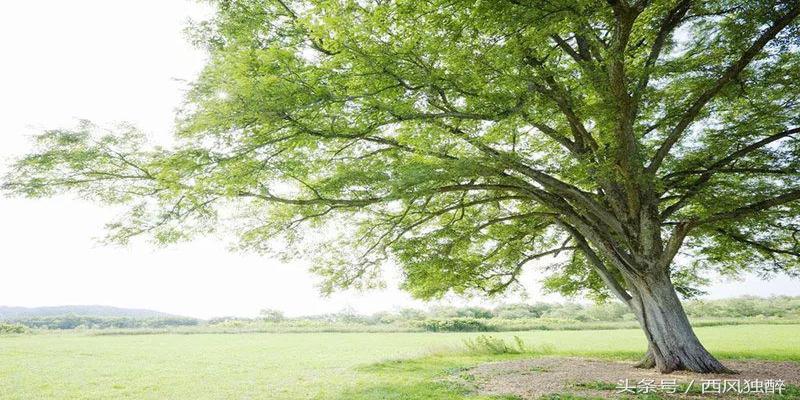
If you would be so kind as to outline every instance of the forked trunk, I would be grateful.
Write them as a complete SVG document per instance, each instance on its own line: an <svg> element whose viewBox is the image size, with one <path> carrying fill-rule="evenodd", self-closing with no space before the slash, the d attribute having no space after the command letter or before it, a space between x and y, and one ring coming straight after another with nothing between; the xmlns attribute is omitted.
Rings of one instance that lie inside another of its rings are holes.
<svg viewBox="0 0 800 400"><path fill-rule="evenodd" d="M666 272L656 274L649 274L642 279L632 279L634 297L631 301L649 344L646 357L637 366L643 368L651 368L655 366L662 374L678 370L686 370L705 373L731 373L732 371L726 368L703 347L693 330L671 282Z"/></svg>

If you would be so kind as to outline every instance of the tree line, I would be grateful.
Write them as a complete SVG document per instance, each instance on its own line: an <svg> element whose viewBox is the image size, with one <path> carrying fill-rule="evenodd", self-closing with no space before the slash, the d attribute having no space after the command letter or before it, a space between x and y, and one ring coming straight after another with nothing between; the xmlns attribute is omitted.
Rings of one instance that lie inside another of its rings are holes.
<svg viewBox="0 0 800 400"><path fill-rule="evenodd" d="M110 317L73 315L9 318L0 321L1 333L24 333L26 329L47 330L95 329L154 330L187 327L252 328L267 325L283 326L287 328L318 330L334 329L349 326L404 327L400 330L451 331L496 331L542 329L586 329L606 327L627 327L619 322L635 322L635 316L621 303L585 304L572 302L558 303L537 302L529 304L521 303L500 305L494 308L470 306L461 307L439 306L425 310L412 308L369 314L359 314L350 309L334 313L288 317L278 310L268 309L262 310L258 317L248 318L231 316L213 318L206 320L187 317ZM708 324L714 322L696 320L725 319L729 324L738 319L762 318L795 320L800 318L800 297L777 296L768 298L748 297L714 300L694 300L686 302L685 308L688 315L699 324Z"/></svg>

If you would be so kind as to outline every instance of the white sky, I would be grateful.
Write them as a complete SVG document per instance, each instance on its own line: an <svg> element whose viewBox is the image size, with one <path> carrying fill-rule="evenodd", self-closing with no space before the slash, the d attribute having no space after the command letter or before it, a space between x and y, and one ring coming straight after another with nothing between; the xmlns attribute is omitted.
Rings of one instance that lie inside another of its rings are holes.
<svg viewBox="0 0 800 400"><path fill-rule="evenodd" d="M103 224L112 218L115 212L86 202L62 197L42 200L0 198L0 305L33 306L68 304L95 304L146 308L199 317L227 315L254 316L260 308L277 308L291 315L331 312L348 307L364 313L424 304L395 289L366 293L343 293L321 299L303 265L288 265L260 256L229 253L223 240L205 239L164 249L138 244L125 248L100 246L95 239L103 235ZM29 137L43 129L72 126L82 117L103 124L129 120L159 140L171 135L175 108L180 104L185 81L193 79L204 63L204 53L191 47L181 34L188 18L202 18L210 13L206 5L181 0L25 0L0 4L0 160L4 165L10 157L26 152ZM744 282L723 282L710 287L710 297L783 294L800 295L800 285L783 277L765 282L751 276ZM539 276L533 271L525 276L530 300L558 300L557 296L542 296L536 289Z"/></svg>

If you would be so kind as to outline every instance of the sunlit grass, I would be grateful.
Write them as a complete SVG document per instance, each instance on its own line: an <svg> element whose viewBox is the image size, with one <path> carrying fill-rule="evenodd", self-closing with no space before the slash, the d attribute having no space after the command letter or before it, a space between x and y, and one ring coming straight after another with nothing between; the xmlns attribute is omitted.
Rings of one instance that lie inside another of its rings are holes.
<svg viewBox="0 0 800 400"><path fill-rule="evenodd" d="M474 338L479 334L459 333L307 333L303 334L229 334L102 336L68 334L28 335L0 338L0 399L385 399L454 399L467 397L468 389L448 382L445 378L453 371L484 361L533 355L467 355L462 353L464 338ZM700 338L714 353L724 358L752 358L800 361L800 325L744 325L697 328ZM640 330L548 331L493 333L495 337L511 340L518 335L527 346L555 354L588 355L632 359L640 356L646 347Z"/></svg>

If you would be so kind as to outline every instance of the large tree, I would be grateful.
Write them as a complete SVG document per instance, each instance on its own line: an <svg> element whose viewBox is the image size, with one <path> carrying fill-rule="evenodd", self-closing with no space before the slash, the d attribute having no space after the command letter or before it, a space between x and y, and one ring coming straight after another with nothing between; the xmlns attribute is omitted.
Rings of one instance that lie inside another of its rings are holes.
<svg viewBox="0 0 800 400"><path fill-rule="evenodd" d="M233 226L243 248L297 255L319 253L314 269L326 277L324 290L377 285L381 267L389 263L401 267L404 288L420 298L433 298L449 292L497 294L516 287L525 266L539 266L551 259L546 287L564 293L618 298L635 313L650 346L642 365L668 372L681 369L705 372L727 371L697 340L676 293L694 294L705 270L734 274L745 271L799 273L800 245L799 124L800 68L799 1L585 0L466 1L462 0L219 0L215 18L193 26L191 38L210 52L209 62L191 89L179 118L176 144L168 149L148 146L143 135L131 127L104 133L87 123L77 129L48 131L37 137L38 149L17 161L4 186L8 191L33 197L71 190L101 202L127 204L130 212L111 226L110 238L121 242L142 233L165 243Z"/></svg>

